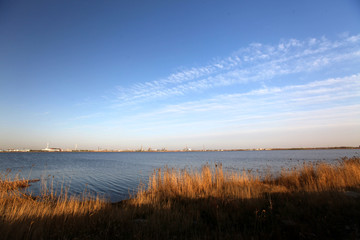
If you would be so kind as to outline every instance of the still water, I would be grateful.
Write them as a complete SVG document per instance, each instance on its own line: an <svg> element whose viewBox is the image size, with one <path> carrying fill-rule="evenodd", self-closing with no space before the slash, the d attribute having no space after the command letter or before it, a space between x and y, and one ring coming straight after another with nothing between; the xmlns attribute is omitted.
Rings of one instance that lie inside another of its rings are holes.
<svg viewBox="0 0 360 240"><path fill-rule="evenodd" d="M130 194L134 193L141 182L145 184L154 170L165 166L178 169L199 169L206 164L212 166L216 163L221 163L226 171L251 171L260 175L270 171L276 175L282 168L286 169L298 166L305 162L323 162L335 164L343 157L360 156L360 149L346 150L303 150L259 151L217 152L168 152L104 153L0 153L0 172L3 176L7 171L11 170L10 175L13 176L17 175L22 178L43 179L52 182L55 190L60 191L61 186L68 186L70 194L81 194L85 189L93 193L99 193L113 202L128 198ZM29 190L34 194L38 194L42 185L38 182L33 184Z"/></svg>

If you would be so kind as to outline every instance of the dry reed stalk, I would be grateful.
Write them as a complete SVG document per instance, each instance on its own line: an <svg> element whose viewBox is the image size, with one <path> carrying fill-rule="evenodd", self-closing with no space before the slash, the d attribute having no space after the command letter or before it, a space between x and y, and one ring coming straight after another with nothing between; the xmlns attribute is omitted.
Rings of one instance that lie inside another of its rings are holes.
<svg viewBox="0 0 360 240"><path fill-rule="evenodd" d="M359 186L360 182L360 158L355 158L345 159L339 164L335 165L331 165L323 163L304 164L301 169L294 169L287 171L282 171L280 176L274 179L265 181L273 185L284 186L290 191L322 192L323 191L340 190L352 186Z"/></svg>
<svg viewBox="0 0 360 240"><path fill-rule="evenodd" d="M183 170L179 171L167 168L159 169L152 174L149 181L149 186L147 190L137 194L136 198L140 201L148 203L154 201L162 201L166 198L174 198L179 197L192 199L214 197L240 199L258 198L265 193L278 192L295 192L299 191L312 192L316 192L345 189L350 186L359 186L360 182L360 163L359 158L353 158L349 159L344 159L339 165L331 165L323 163L315 163L305 164L300 168L286 171L282 171L279 177L273 178L267 176L261 181L258 176L247 174L244 170L241 174L224 172L221 165L216 165L214 169L207 165L203 166L200 172Z"/></svg>

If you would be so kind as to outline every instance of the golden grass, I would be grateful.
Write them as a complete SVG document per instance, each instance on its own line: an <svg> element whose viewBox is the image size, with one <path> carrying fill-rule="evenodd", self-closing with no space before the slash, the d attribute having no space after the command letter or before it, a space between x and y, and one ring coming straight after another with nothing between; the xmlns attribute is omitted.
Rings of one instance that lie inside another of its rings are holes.
<svg viewBox="0 0 360 240"><path fill-rule="evenodd" d="M0 173L0 192L3 191L7 191L21 189L28 187L30 184L31 183L39 181L39 179L35 179L31 180L27 179L20 179L18 175L18 174L11 178L10 176L11 170L7 170L4 174L2 173Z"/></svg>
<svg viewBox="0 0 360 240"><path fill-rule="evenodd" d="M336 166L329 165L324 163L310 164L304 164L300 170L294 169L291 171L283 171L279 177L270 181L272 184L284 186L291 191L321 192L335 190L343 190L349 187L359 189L360 179L360 158L353 157L349 159L345 158Z"/></svg>
<svg viewBox="0 0 360 240"><path fill-rule="evenodd" d="M183 170L178 170L166 168L162 169L157 169L150 177L147 190L141 189L137 194L134 200L139 204L143 203L147 204L167 199L180 198L195 199L212 197L221 198L229 198L238 199L259 197L258 196L263 192L265 185L261 183L258 177L246 174L246 172L238 173L228 173L223 171L221 163L212 168L208 165L203 166L200 172Z"/></svg>
<svg viewBox="0 0 360 240"><path fill-rule="evenodd" d="M68 197L66 191L62 194L58 195L52 190L44 189L44 192L39 196L33 196L25 191L21 191L21 188L27 187L31 183L40 180L18 180L12 181L5 179L0 181L0 217L1 221L0 230L2 239L35 239L48 238L55 234L59 234L64 227L71 229L71 224L76 224L76 219L82 218L94 214L105 206L107 203L98 198L85 194L81 197ZM86 221L81 223L86 224Z"/></svg>
<svg viewBox="0 0 360 240"><path fill-rule="evenodd" d="M185 170L181 171L167 168L155 170L149 180L148 189L141 189L136 196L136 200L138 204L146 203L146 204L173 198L187 198L192 199L207 198L242 199L259 198L265 193L313 192L320 192L336 190L344 190L348 188L354 188L359 189L360 179L360 158L346 158L339 164L335 166L323 163L311 164L304 164L300 169L282 170L280 176L275 178L270 175L264 177L263 181L257 176L248 174L246 171L240 173L232 172L224 172L221 164L212 168L208 165L203 166L200 172L194 171L190 172Z"/></svg>
<svg viewBox="0 0 360 240"><path fill-rule="evenodd" d="M68 196L66 190L61 190L59 195L45 188L42 195L34 197L19 189L30 184L30 180L11 179L1 176L0 185L0 231L2 239L125 239L216 239L258 239L271 238L275 239L294 238L298 239L327 238L359 238L360 214L360 158L354 157L349 159L345 158L335 166L322 163L314 164L305 164L299 168L281 172L280 176L276 177L269 175L263 178L244 172L225 172L220 164L213 167L206 165L200 171L171 169L167 168L155 170L148 182L148 187L141 186L136 195L125 201L118 203L111 203L98 197L93 197L86 193L79 197Z"/></svg>

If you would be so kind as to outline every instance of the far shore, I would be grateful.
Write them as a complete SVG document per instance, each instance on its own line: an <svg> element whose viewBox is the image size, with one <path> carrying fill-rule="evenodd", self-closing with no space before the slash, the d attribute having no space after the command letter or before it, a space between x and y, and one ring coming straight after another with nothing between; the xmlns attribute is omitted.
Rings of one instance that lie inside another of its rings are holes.
<svg viewBox="0 0 360 240"><path fill-rule="evenodd" d="M187 148L179 150L155 149L150 148L146 150L140 149L135 150L131 149L120 150L114 149L102 149L94 150L84 149L80 150L64 149L59 148L47 149L46 150L42 149L12 149L0 150L0 153L19 152L51 152L55 153L62 152L100 152L102 153L107 152L111 153L126 152L126 153L133 152L228 152L233 151L231 152L238 151L272 151L295 150L329 150L352 149L360 149L360 146L355 147L351 146L340 146L338 147L307 147L301 148L297 147L291 148L264 148L242 149L191 149Z"/></svg>

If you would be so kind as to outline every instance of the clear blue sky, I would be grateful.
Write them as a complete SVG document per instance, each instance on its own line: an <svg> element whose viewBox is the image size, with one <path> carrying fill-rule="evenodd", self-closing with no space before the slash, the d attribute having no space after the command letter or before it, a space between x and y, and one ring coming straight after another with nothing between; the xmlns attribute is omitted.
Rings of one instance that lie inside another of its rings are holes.
<svg viewBox="0 0 360 240"><path fill-rule="evenodd" d="M355 0L283 1L76 1L15 1L0 1L0 149L15 148L44 148L48 142L51 147L74 148L75 144L84 149L110 148L123 149L144 147L176 149L188 146L192 148L244 148L275 147L360 146L360 2Z"/></svg>

